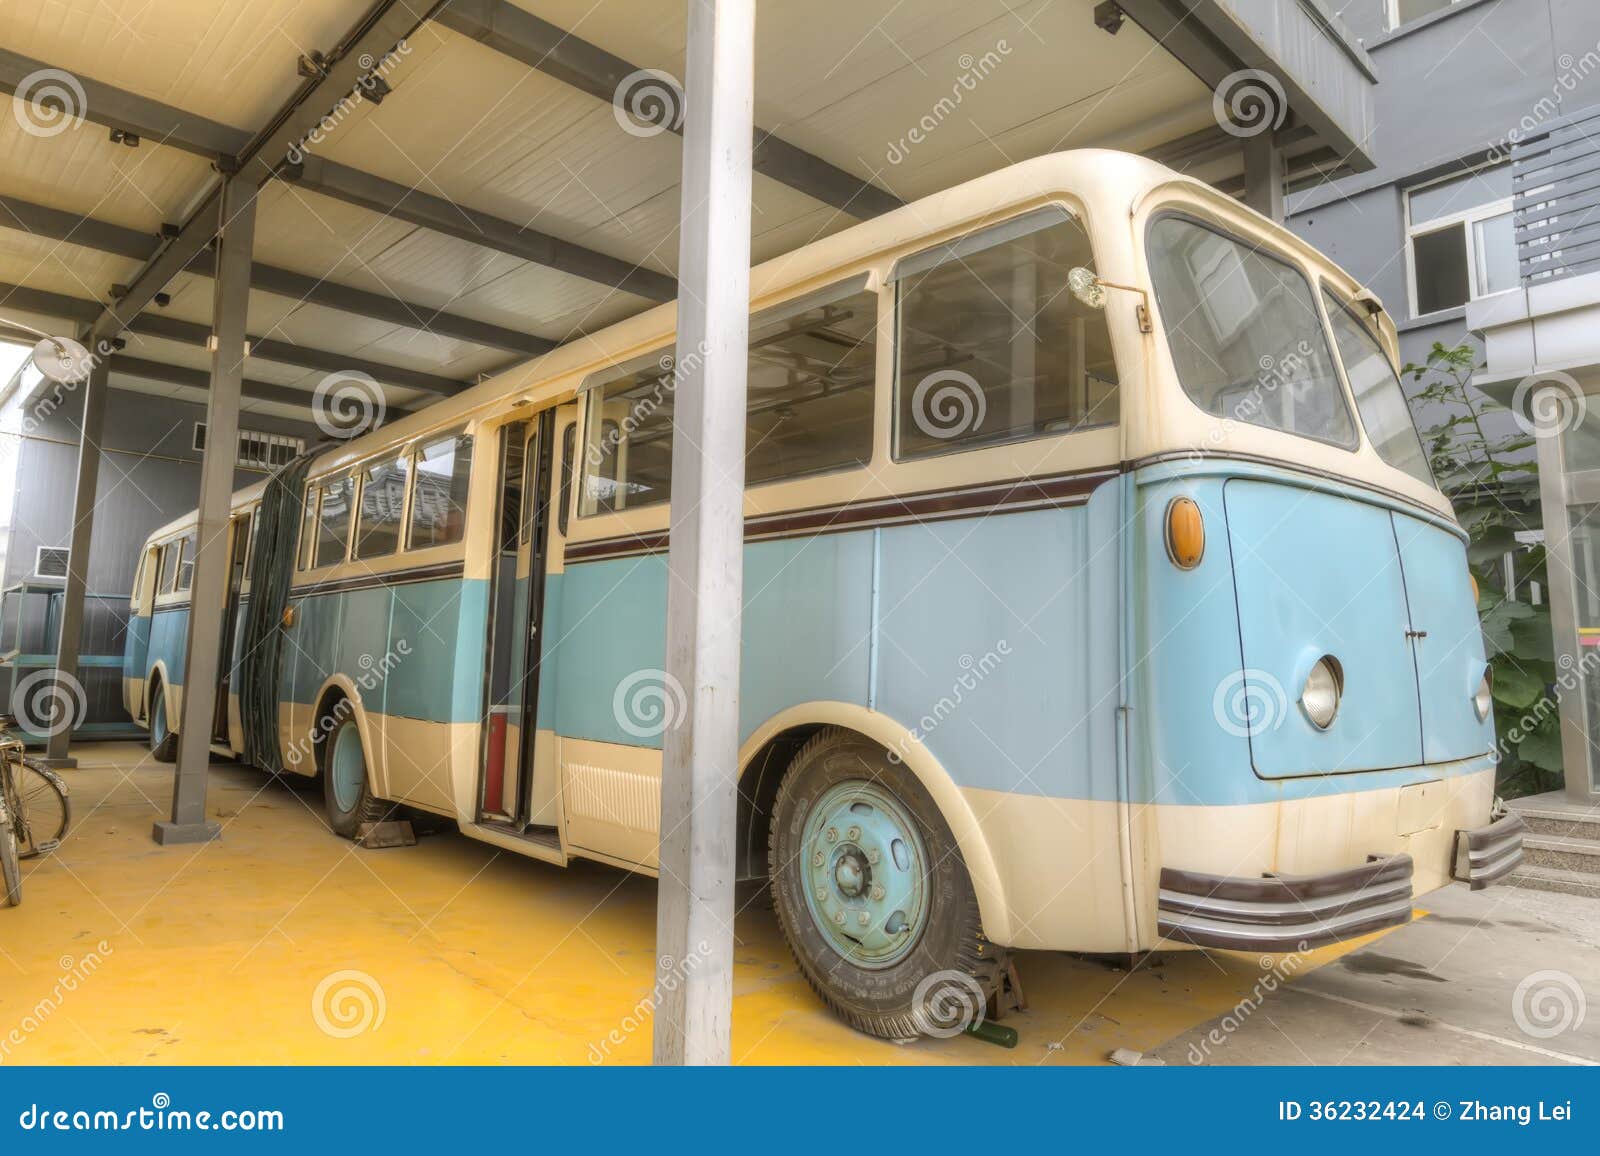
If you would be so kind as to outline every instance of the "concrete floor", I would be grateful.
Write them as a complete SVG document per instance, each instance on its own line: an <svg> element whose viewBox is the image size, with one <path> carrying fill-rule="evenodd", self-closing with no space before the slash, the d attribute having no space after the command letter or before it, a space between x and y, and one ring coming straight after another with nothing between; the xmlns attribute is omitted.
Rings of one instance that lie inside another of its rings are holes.
<svg viewBox="0 0 1600 1156"><path fill-rule="evenodd" d="M596 865L553 868L447 832L409 848L364 852L326 831L316 788L293 789L246 768L216 767L211 781L210 813L225 825L222 840L204 847L158 849L148 834L168 802L172 772L129 744L83 746L72 783L75 828L58 852L27 864L23 907L0 910L0 1063L644 1063L650 1058L650 1018L635 1011L653 984L654 881ZM1553 1062L1552 1054L1600 1058L1600 1013L1562 1037L1535 1040L1517 1031L1510 1014L1511 991L1531 970L1564 968L1600 997L1599 903L1509 890L1473 896L1456 889L1429 900L1436 913L1407 928L1292 962L1293 984L1270 992L1237 1030L1220 1029L1284 962L1268 958L1178 952L1129 973L1097 961L1050 953L1024 953L1018 962L1031 1009L1008 1020L1022 1040L1011 1052L966 1038L893 1045L854 1034L825 1011L799 977L770 912L757 902L739 914L733 1052L739 1063L1102 1064L1114 1048L1153 1052L1178 1065L1215 1029L1227 1042L1201 1054L1209 1062Z"/></svg>

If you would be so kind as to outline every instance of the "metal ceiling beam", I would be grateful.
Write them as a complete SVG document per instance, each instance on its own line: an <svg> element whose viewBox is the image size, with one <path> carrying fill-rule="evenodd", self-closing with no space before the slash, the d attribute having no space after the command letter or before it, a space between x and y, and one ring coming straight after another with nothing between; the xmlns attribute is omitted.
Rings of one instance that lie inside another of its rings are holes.
<svg viewBox="0 0 1600 1156"><path fill-rule="evenodd" d="M466 207L432 194L321 158L306 156L301 164L286 167L280 176L298 186L440 233L659 302L676 298L675 278Z"/></svg>
<svg viewBox="0 0 1600 1156"><path fill-rule="evenodd" d="M609 104L626 95L620 91L628 78L645 70L505 0L451 0L434 18L436 22ZM754 130L753 169L757 172L857 218L872 218L904 204L892 194L758 127ZM668 116L665 126L682 135L683 92L679 88L674 108L680 115Z"/></svg>
<svg viewBox="0 0 1600 1156"><path fill-rule="evenodd" d="M331 373L362 372L385 384L448 396L468 388L471 383L438 375L383 364L350 355L311 348L281 340L251 336L250 357ZM0 282L0 306L83 323L93 322L103 313L103 307L96 301ZM203 348L207 347L212 333L208 325L153 313L136 316L127 331Z"/></svg>
<svg viewBox="0 0 1600 1156"><path fill-rule="evenodd" d="M380 62L389 58L398 45L428 19L435 5L419 13L401 0L377 0L351 32L325 56L319 75L306 79L264 130L221 167L232 172L225 179L244 182L253 192L268 180L329 112L355 93L361 80ZM127 293L90 325L84 337L94 346L124 330L177 274L192 263L218 233L222 185L218 181L174 236L131 282Z"/></svg>
<svg viewBox="0 0 1600 1156"><path fill-rule="evenodd" d="M471 383L424 372L396 367L342 353L320 350L277 339L249 336L249 357L330 373L364 373L383 383L449 396L468 388ZM208 325L186 321L156 313L145 313L134 318L128 328L129 332L204 347L208 345L212 330Z"/></svg>
<svg viewBox="0 0 1600 1156"><path fill-rule="evenodd" d="M670 301L676 296L675 281L667 276L462 206L443 198L327 161L307 165L317 171L299 183L317 192L488 248L657 301ZM79 76L78 80L95 96L80 113L88 120L135 133L142 139L170 144L231 166L235 158L252 157L250 169L258 185L278 173L290 146L300 140L277 133L273 141L253 145L250 134L199 118L182 110ZM7 52L0 60L0 90L15 93L24 75L50 68L43 62ZM166 279L151 292L151 296L195 258L200 249L180 236L157 258ZM213 194L190 216L190 222L215 220L217 209ZM347 93L329 81L330 107ZM324 115L320 110L313 116L301 116L306 132ZM527 337L523 346L495 345L527 354L526 343L541 340ZM381 60L385 50L362 49L372 58ZM265 145L281 143L281 150L274 153Z"/></svg>
<svg viewBox="0 0 1600 1156"><path fill-rule="evenodd" d="M210 370L178 366L122 354L114 354L109 361L112 375L125 375L150 381L203 390L210 389ZM246 379L242 387L243 396L248 399L309 409L313 403L313 393L292 387ZM392 415L398 411L388 410Z"/></svg>
<svg viewBox="0 0 1600 1156"><path fill-rule="evenodd" d="M77 73L67 73L82 90L83 100L72 99L70 114L117 131L174 147L209 159L240 154L249 144L252 134L137 95ZM0 48L0 92L26 99L38 94L49 108L52 98L60 110L60 97L45 97L47 85L40 83L39 74L54 71L43 62Z"/></svg>
<svg viewBox="0 0 1600 1156"><path fill-rule="evenodd" d="M503 327L270 265L257 262L252 265L252 288L309 303L451 338L534 357L556 348L556 342ZM0 196L0 226L132 259L147 260L159 249L160 239L150 234L11 197ZM214 277L215 255L208 249L197 256L184 272L207 277Z"/></svg>

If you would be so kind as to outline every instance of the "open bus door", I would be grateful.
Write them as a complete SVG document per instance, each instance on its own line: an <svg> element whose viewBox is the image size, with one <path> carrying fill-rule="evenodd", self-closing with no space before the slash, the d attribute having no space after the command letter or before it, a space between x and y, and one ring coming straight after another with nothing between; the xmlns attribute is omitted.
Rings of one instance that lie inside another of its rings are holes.
<svg viewBox="0 0 1600 1156"><path fill-rule="evenodd" d="M542 638L541 632L551 515L553 410L530 421L512 422L501 428L499 446L499 486L491 582L488 660L479 799L479 821L552 846L560 842L547 816L534 813L536 793L534 752Z"/></svg>
<svg viewBox="0 0 1600 1156"><path fill-rule="evenodd" d="M229 528L229 565L220 644L221 649L218 668L220 678L213 717L212 742L232 748L230 730L230 709L231 695L236 692L235 663L237 653L240 601L248 566L249 552L254 526L252 512L233 516Z"/></svg>

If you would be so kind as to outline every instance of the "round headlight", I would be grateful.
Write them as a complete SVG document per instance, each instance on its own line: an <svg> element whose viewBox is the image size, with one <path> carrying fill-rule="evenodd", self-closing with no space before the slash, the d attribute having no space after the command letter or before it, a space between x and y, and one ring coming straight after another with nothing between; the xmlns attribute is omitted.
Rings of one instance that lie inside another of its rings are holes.
<svg viewBox="0 0 1600 1156"><path fill-rule="evenodd" d="M1492 668L1486 666L1481 681L1472 699L1473 705L1477 716L1480 721L1487 719L1492 706Z"/></svg>
<svg viewBox="0 0 1600 1156"><path fill-rule="evenodd" d="M1342 668L1337 659L1330 655L1325 655L1316 662L1307 678L1300 700L1302 708L1313 725L1325 731L1332 723L1338 713L1343 687L1343 675Z"/></svg>

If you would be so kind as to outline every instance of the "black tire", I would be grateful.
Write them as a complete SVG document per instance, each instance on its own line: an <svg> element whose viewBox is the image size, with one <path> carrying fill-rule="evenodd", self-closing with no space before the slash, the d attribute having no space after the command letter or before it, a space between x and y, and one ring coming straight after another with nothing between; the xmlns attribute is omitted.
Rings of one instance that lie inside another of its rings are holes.
<svg viewBox="0 0 1600 1156"><path fill-rule="evenodd" d="M334 727L322 746L321 770L327 819L334 834L354 839L363 824L386 821L398 810L398 806L373 795L355 717L346 717ZM355 743L353 748L360 760L359 773L353 778L342 775L335 765L336 758L343 750L342 743Z"/></svg>
<svg viewBox="0 0 1600 1156"><path fill-rule="evenodd" d="M957 1034L963 1027L980 1021L1000 982L1006 954L983 938L976 895L957 844L931 796L911 772L891 759L883 748L853 732L831 727L818 733L797 753L778 790L769 837L770 884L780 926L804 977L821 998L852 1027L876 1037L898 1040ZM926 912L913 942L898 959L863 967L840 949L835 940L842 932L824 931L806 893L815 881L806 877L820 849L812 846L806 829L816 807L832 789L861 781L892 800L914 824L921 841Z"/></svg>
<svg viewBox="0 0 1600 1156"><path fill-rule="evenodd" d="M4 806L0 804L0 890L3 894L7 906L19 906L21 902L21 870L15 836L11 827L11 817Z"/></svg>
<svg viewBox="0 0 1600 1156"><path fill-rule="evenodd" d="M157 762L174 763L177 757L178 735L168 727L168 715L164 684L158 679L153 682L151 691L148 717L151 755Z"/></svg>
<svg viewBox="0 0 1600 1156"><path fill-rule="evenodd" d="M64 780L53 771L30 759L25 761L19 772L17 786L27 838L18 840L18 855L25 860L53 849L65 837L70 821L70 793Z"/></svg>

